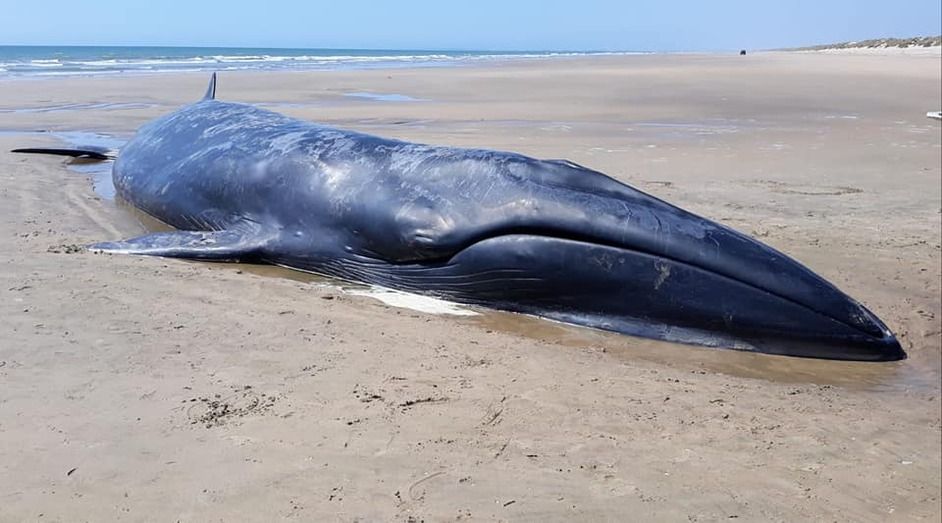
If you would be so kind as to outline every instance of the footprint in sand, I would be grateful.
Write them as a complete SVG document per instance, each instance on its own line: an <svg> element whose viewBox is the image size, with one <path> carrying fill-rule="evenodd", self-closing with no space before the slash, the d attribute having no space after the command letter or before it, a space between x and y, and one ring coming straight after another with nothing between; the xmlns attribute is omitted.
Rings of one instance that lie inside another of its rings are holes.
<svg viewBox="0 0 942 523"><path fill-rule="evenodd" d="M855 187L801 184L789 184L777 181L763 180L753 182L749 185L758 185L767 187L773 192L784 194L792 194L812 196L840 196L844 195L862 193L863 190Z"/></svg>

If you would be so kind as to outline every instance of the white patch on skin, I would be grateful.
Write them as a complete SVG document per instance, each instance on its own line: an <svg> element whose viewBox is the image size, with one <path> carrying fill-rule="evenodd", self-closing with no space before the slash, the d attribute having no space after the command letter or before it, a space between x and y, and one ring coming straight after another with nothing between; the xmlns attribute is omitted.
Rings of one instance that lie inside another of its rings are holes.
<svg viewBox="0 0 942 523"><path fill-rule="evenodd" d="M287 153L297 146L298 143L303 141L309 134L305 131L298 131L277 136L271 140L269 146L272 150L279 151L283 154Z"/></svg>
<svg viewBox="0 0 942 523"><path fill-rule="evenodd" d="M330 191L334 191L340 186L342 182L346 180L348 174L346 170L337 168L322 161L316 158L311 158L310 161L316 165L319 171L323 174L323 178L322 178L325 188Z"/></svg>
<svg viewBox="0 0 942 523"><path fill-rule="evenodd" d="M661 263L659 262L654 265L658 271L658 275L654 283L654 289L659 290L660 286L669 278L671 273L671 269L670 265L666 263Z"/></svg>
<svg viewBox="0 0 942 523"><path fill-rule="evenodd" d="M376 299L390 306L408 309L429 314L461 316L475 316L479 314L458 304L435 298L378 287L374 287L367 289L345 289L346 293L357 296L364 296Z"/></svg>

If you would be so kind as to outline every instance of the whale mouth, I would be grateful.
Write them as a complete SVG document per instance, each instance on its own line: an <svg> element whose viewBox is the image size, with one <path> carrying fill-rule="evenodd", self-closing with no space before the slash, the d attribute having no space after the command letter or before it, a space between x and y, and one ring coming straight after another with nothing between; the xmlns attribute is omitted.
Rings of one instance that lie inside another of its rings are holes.
<svg viewBox="0 0 942 523"><path fill-rule="evenodd" d="M873 313L797 261L755 239L666 202L595 171L568 162L551 160L539 161L512 156L503 167L507 183L480 184L487 188L467 206L471 211L445 213L420 198L409 201L407 221L421 225L388 242L388 231L377 230L370 245L377 258L393 264L439 265L452 263L481 244L501 245L512 252L516 247L510 238L543 239L543 251L529 253L528 263L564 273L588 267L597 275L581 284L591 286L593 281L606 281L607 288L596 288L596 296L617 295L626 302L663 294L667 287L672 291L662 299L645 302L658 312L647 313L642 307L623 306L624 311L669 325L683 325L773 338L814 340L839 345L846 342L879 348L875 354L860 354L861 359L900 359L903 353L891 332ZM594 255L633 258L631 273L595 260ZM685 286L675 286L675 275L665 287L659 267L691 275ZM564 266L539 257L562 257L554 248L575 245ZM558 299L580 290L560 281ZM754 314L740 307L746 302L765 314ZM516 268L527 268L511 259L505 261ZM488 207L481 208L480 199L488 195ZM617 314L618 309L613 302L608 309ZM468 167L449 165L444 170Z"/></svg>
<svg viewBox="0 0 942 523"><path fill-rule="evenodd" d="M796 261L755 240L686 212L685 218L711 227L712 235L701 238L687 238L671 250L646 248L652 244L630 245L607 238L544 227L508 227L474 237L446 258L422 260L424 266L464 265L468 256L488 252L498 270L516 269L531 272L540 283L554 289L549 298L534 299L539 306L560 317L594 316L594 326L650 337L736 348L743 339L761 352L818 358L889 362L907 357L894 335L872 312ZM638 321L667 326L659 331L631 326ZM698 338L689 332L709 333ZM710 256L701 255L708 244ZM728 248L716 249L717 243Z"/></svg>

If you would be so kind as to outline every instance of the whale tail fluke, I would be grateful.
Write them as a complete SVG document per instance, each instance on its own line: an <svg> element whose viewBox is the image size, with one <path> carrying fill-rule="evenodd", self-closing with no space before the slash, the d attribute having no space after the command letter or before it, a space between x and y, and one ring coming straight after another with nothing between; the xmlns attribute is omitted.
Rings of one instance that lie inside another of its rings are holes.
<svg viewBox="0 0 942 523"><path fill-rule="evenodd" d="M214 100L215 98L216 84L216 80L217 76L215 72L213 72L207 90L203 98L204 101L209 100Z"/></svg>
<svg viewBox="0 0 942 523"><path fill-rule="evenodd" d="M67 156L84 160L105 161L114 159L116 155L115 151L104 147L90 146L81 146L76 148L21 148L10 150L14 153L41 154Z"/></svg>

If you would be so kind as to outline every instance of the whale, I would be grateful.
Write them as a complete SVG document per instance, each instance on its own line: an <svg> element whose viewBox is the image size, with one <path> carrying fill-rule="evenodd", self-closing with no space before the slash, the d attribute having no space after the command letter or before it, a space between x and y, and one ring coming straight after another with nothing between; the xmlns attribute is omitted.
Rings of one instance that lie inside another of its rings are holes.
<svg viewBox="0 0 942 523"><path fill-rule="evenodd" d="M101 242L88 246L94 252L272 264L343 280L432 296L460 303L537 316L561 322L659 340L791 356L862 361L892 361L907 357L893 333L874 313L799 262L753 238L652 196L602 173L568 160L538 159L512 152L412 143L304 121L250 105L217 100L215 73L203 98L143 125L115 155L95 148L56 148L45 152L113 162L112 174L117 197L175 229L128 239ZM44 152L33 147L20 152Z"/></svg>

